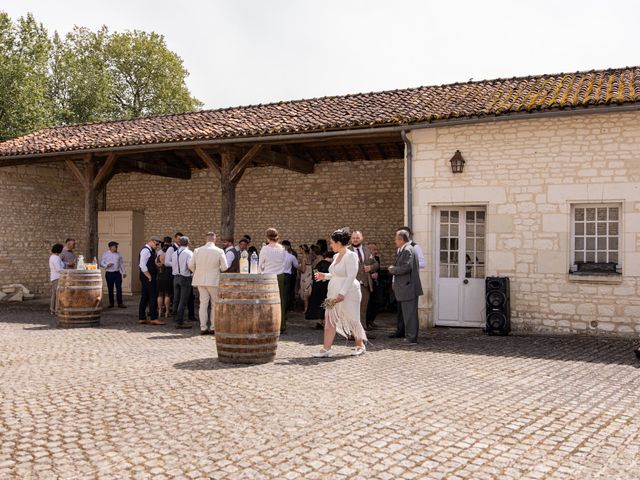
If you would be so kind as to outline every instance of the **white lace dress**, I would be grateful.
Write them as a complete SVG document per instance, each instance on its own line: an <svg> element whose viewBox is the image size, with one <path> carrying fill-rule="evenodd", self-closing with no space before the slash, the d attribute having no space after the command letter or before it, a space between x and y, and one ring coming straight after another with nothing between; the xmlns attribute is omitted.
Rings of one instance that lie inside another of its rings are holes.
<svg viewBox="0 0 640 480"><path fill-rule="evenodd" d="M329 268L329 273L324 275L325 280L329 280L327 298L335 298L340 294L344 296L344 300L336 304L335 308L326 310L325 319L335 326L337 333L348 338L350 334L357 338L368 339L360 321L360 305L362 296L360 284L356 279L359 266L359 261L356 253L347 249L342 259L338 262L339 255L334 256L333 262Z"/></svg>

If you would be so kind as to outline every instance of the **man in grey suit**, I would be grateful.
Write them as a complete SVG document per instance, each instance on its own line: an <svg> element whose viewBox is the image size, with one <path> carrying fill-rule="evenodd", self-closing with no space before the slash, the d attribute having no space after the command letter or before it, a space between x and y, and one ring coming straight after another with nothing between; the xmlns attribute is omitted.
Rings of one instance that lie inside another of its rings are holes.
<svg viewBox="0 0 640 480"><path fill-rule="evenodd" d="M404 338L404 342L409 345L417 344L419 328L418 313L418 297L423 294L419 273L419 261L418 256L410 243L410 234L405 230L400 230L396 233L395 242L398 249L395 265L389 267L389 271L393 276L393 289L398 305L398 311L397 330L390 338Z"/></svg>

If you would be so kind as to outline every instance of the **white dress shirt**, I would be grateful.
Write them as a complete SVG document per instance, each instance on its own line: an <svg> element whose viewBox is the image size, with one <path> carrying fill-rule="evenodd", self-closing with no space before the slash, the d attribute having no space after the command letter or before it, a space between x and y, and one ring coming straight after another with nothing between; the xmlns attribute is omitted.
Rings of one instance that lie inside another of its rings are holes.
<svg viewBox="0 0 640 480"><path fill-rule="evenodd" d="M414 242L410 242L414 249L418 258L419 268L422 268L421 269L426 267L426 263L425 259L424 254L420 246Z"/></svg>
<svg viewBox="0 0 640 480"><path fill-rule="evenodd" d="M285 251L284 265L283 266L284 273L290 274L293 273L293 269L299 267L299 263L297 257L294 255L290 253Z"/></svg>
<svg viewBox="0 0 640 480"><path fill-rule="evenodd" d="M235 259L235 251L234 253L235 248L234 246L230 246L225 249L225 255L228 265L231 266Z"/></svg>
<svg viewBox="0 0 640 480"><path fill-rule="evenodd" d="M284 264L286 252L282 246L278 244L269 244L262 248L259 253L259 272L265 274L280 274L284 273Z"/></svg>
<svg viewBox="0 0 640 480"><path fill-rule="evenodd" d="M49 259L50 277L50 281L54 281L60 279L60 271L65 268L64 262L62 260L59 255L52 254Z"/></svg>
<svg viewBox="0 0 640 480"><path fill-rule="evenodd" d="M191 277L192 273L188 265L193 255L192 251L188 249L188 247L181 246L173 253L171 262L172 266L172 271L173 275L179 275L187 277Z"/></svg>
<svg viewBox="0 0 640 480"><path fill-rule="evenodd" d="M152 251L150 246L149 245L145 245L142 250L141 249L140 256L139 267L141 272L143 273L148 271L147 267L147 263L150 257L151 257L151 253Z"/></svg>
<svg viewBox="0 0 640 480"><path fill-rule="evenodd" d="M167 250L165 254L165 258L164 262L164 266L172 268L172 257L177 247L175 244L172 244Z"/></svg>
<svg viewBox="0 0 640 480"><path fill-rule="evenodd" d="M123 275L126 273L122 257L118 252L113 252L108 250L103 253L100 263L100 266L105 269L106 272L119 272ZM111 267L107 265L112 264Z"/></svg>

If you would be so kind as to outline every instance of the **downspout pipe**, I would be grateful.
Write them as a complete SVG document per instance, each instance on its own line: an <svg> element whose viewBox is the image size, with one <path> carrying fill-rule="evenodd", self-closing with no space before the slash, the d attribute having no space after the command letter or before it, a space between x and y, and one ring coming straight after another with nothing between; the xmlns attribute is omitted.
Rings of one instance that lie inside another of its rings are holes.
<svg viewBox="0 0 640 480"><path fill-rule="evenodd" d="M406 185L405 187L406 191L407 213L407 225L413 232L413 190L412 167L412 145L406 134L406 130L401 130L401 137L404 143L405 147L406 177Z"/></svg>

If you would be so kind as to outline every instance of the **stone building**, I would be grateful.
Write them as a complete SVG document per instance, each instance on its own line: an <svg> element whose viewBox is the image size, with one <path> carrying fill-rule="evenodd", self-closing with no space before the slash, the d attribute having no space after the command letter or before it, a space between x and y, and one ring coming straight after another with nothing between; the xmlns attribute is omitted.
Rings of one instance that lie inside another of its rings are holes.
<svg viewBox="0 0 640 480"><path fill-rule="evenodd" d="M42 288L47 285L45 269L48 245L68 235L81 237L81 249L91 250L93 217L97 209L143 211L146 234L170 234L177 228L197 239L214 226L238 236L246 232L259 239L264 228L275 224L295 243L315 242L337 226L350 225L382 245L384 258L393 260L392 232L402 223L410 224L426 255L428 267L421 273L426 292L421 301L422 324L481 327L484 321L484 277L496 275L510 277L513 330L634 335L640 334L640 284L640 143L640 67L503 79L299 101L49 129L0 144L0 221L0 266L3 278ZM462 172L454 163L463 159Z"/></svg>

